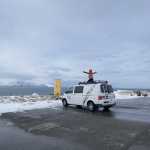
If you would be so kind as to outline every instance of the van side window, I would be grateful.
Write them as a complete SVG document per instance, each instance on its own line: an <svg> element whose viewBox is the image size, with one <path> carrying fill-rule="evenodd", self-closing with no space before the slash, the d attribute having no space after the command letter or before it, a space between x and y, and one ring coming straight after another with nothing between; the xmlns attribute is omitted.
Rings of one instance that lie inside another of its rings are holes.
<svg viewBox="0 0 150 150"><path fill-rule="evenodd" d="M75 93L83 93L83 86L76 86L74 92Z"/></svg>

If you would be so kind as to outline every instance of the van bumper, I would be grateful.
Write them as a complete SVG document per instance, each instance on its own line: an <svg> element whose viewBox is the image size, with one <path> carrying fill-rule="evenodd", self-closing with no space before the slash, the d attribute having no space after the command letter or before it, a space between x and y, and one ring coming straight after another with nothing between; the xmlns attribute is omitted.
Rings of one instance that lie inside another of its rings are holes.
<svg viewBox="0 0 150 150"><path fill-rule="evenodd" d="M112 107L116 105L116 101L115 103L105 104L96 104L96 107Z"/></svg>

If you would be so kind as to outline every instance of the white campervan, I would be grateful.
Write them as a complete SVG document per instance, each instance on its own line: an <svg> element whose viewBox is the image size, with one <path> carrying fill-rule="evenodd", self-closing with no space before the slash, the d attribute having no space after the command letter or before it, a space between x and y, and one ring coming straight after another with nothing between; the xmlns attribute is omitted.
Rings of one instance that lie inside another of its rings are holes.
<svg viewBox="0 0 150 150"><path fill-rule="evenodd" d="M64 107L66 107L69 105L73 105L82 106L83 108L87 107L89 109L87 110L93 111L97 108L99 107L103 107L104 109L108 109L116 104L115 95L113 92L112 86L106 81L96 81L92 83L82 82L84 83L79 83L78 85L74 86L64 93L62 101Z"/></svg>

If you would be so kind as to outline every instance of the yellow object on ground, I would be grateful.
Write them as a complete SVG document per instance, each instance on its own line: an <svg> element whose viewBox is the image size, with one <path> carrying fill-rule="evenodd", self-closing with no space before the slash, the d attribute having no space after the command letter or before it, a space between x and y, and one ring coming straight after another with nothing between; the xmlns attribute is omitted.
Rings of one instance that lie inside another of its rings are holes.
<svg viewBox="0 0 150 150"><path fill-rule="evenodd" d="M54 95L58 97L61 96L61 80L55 80L54 91Z"/></svg>

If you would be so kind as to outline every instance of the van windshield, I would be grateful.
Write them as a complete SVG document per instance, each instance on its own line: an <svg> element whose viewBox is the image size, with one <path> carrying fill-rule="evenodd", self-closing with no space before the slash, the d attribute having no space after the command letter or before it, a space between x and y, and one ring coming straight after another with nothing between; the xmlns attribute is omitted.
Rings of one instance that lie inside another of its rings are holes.
<svg viewBox="0 0 150 150"><path fill-rule="evenodd" d="M67 94L73 93L73 87L71 87L66 91L64 92Z"/></svg>
<svg viewBox="0 0 150 150"><path fill-rule="evenodd" d="M101 92L104 93L112 93L113 91L113 89L111 85L106 84L102 84L101 87Z"/></svg>

